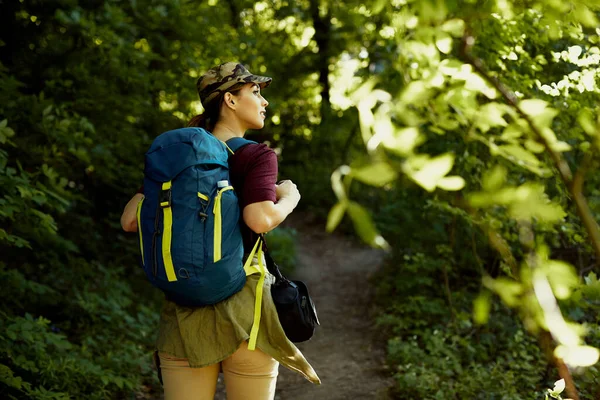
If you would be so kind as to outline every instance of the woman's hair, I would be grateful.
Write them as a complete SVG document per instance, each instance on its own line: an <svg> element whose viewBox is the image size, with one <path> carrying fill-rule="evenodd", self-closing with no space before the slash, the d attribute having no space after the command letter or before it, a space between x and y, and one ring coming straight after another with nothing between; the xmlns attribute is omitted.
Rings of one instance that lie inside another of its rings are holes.
<svg viewBox="0 0 600 400"><path fill-rule="evenodd" d="M236 84L221 94L208 104L203 113L195 116L190 120L187 126L190 127L200 127L212 131L218 120L222 103L225 95L228 92L234 94L240 91L247 82L243 82Z"/></svg>

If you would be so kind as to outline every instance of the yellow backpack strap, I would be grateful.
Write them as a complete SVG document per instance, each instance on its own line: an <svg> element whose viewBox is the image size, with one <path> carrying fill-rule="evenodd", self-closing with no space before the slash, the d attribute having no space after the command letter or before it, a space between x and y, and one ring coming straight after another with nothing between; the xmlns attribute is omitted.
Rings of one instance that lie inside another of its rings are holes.
<svg viewBox="0 0 600 400"><path fill-rule="evenodd" d="M171 197L171 181L163 182L162 189L161 198L159 206L163 209L163 223L162 246L162 253L166 274L169 282L176 281L177 279L174 269L171 253L172 229L172 220Z"/></svg>
<svg viewBox="0 0 600 400"><path fill-rule="evenodd" d="M258 245L261 243L260 237L257 241L244 266L247 276L252 269L251 266L254 255L256 252L258 259L258 268L260 275L256 288L256 293L254 309L254 318L249 340L248 347L249 350L255 350L256 346L260 323L263 291L265 276L265 270L263 261L262 246Z"/></svg>

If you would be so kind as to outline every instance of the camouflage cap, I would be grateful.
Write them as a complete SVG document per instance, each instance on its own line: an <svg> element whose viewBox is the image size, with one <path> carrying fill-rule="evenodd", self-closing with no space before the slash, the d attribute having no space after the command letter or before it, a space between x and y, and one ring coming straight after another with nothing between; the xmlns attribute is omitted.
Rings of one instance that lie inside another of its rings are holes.
<svg viewBox="0 0 600 400"><path fill-rule="evenodd" d="M197 88L201 102L204 108L213 100L217 98L222 93L233 86L238 83L257 83L262 89L271 83L272 78L252 74L241 64L233 62L228 62L212 68L199 78L197 82Z"/></svg>

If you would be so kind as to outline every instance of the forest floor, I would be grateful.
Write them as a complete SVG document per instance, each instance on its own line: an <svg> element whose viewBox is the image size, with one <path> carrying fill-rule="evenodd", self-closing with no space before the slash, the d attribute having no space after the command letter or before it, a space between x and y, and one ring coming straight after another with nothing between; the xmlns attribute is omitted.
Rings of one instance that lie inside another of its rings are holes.
<svg viewBox="0 0 600 400"><path fill-rule="evenodd" d="M383 252L366 247L356 240L337 234L326 234L324 226L314 223L309 215L299 213L285 221L285 226L296 229L298 264L292 278L304 280L316 305L321 325L310 341L297 345L316 371L322 381L322 385L313 385L300 375L281 366L279 372L275 400L345 400L350 399L389 400L388 389L392 384L391 378L385 374L384 361L385 354L384 343L377 335L374 326L373 290L368 278L378 269L383 259ZM215 400L226 400L222 376L220 376Z"/></svg>
<svg viewBox="0 0 600 400"><path fill-rule="evenodd" d="M390 398L387 393L392 381L384 372L385 349L383 341L377 337L374 327L373 289L368 279L378 268L383 260L383 253L366 246L356 240L337 234L327 234L323 225L316 224L306 215L300 214L287 221L286 226L296 229L298 264L293 277L306 282L317 308L321 325L311 340L297 345L319 375L322 382L319 386L311 384L298 374L281 367L277 385L276 400L335 400L358 399L381 400Z"/></svg>

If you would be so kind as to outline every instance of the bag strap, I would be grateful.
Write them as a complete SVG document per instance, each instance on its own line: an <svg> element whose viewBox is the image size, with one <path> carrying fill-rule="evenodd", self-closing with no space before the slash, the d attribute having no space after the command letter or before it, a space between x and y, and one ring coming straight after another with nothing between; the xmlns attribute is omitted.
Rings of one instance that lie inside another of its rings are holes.
<svg viewBox="0 0 600 400"><path fill-rule="evenodd" d="M233 154L243 147L250 144L258 144L257 142L246 139L242 137L235 137L230 139L225 142L226 146L230 149Z"/></svg>
<svg viewBox="0 0 600 400"><path fill-rule="evenodd" d="M280 271L278 266L273 259L270 253L265 239L264 234L259 234L260 237L264 245L263 247L263 251L265 258L267 269L275 278L277 282L284 281L288 281L288 279L284 277Z"/></svg>

